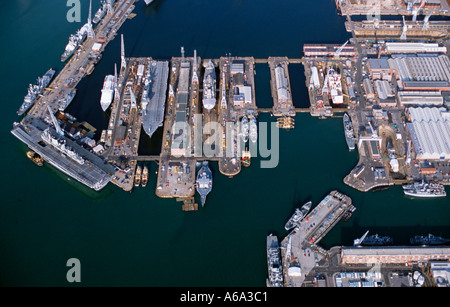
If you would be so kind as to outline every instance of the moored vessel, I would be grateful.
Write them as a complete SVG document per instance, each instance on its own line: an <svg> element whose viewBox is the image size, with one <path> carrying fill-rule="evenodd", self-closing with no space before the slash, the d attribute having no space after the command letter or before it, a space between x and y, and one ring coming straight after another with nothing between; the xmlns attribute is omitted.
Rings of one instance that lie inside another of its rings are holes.
<svg viewBox="0 0 450 307"><path fill-rule="evenodd" d="M441 184L432 182L427 183L422 180L422 182L415 182L411 184L405 185L403 186L404 194L409 196L416 197L428 198L439 197L445 197L446 195L445 187Z"/></svg>
<svg viewBox="0 0 450 307"><path fill-rule="evenodd" d="M252 114L250 118L249 133L249 137L251 142L254 143L257 141L258 134L257 129L257 122L256 117Z"/></svg>
<svg viewBox="0 0 450 307"><path fill-rule="evenodd" d="M103 111L106 111L109 107L110 106L113 99L115 84L115 76L111 75L107 75L104 80L103 89L102 87L101 94L101 102L100 100L101 106Z"/></svg>
<svg viewBox="0 0 450 307"><path fill-rule="evenodd" d="M203 207L206 201L206 199L207 195L211 192L212 188L212 173L208 165L208 161L204 161L201 168L198 173L197 176L196 188L201 197L201 203L202 207Z"/></svg>
<svg viewBox="0 0 450 307"><path fill-rule="evenodd" d="M427 234L429 235L417 235L411 238L410 239L410 243L413 245L440 245L448 243L450 243L450 239L447 239L440 236L436 236L432 234Z"/></svg>
<svg viewBox="0 0 450 307"><path fill-rule="evenodd" d="M39 166L43 166L43 162L44 162L43 158L38 155L38 154L33 151L28 151L26 154L29 159L34 163Z"/></svg>
<svg viewBox="0 0 450 307"><path fill-rule="evenodd" d="M146 187L146 186L148 182L148 167L146 166L143 167L142 178L142 187Z"/></svg>
<svg viewBox="0 0 450 307"><path fill-rule="evenodd" d="M271 233L266 240L267 259L268 271L268 278L266 282L267 287L283 287L282 262L281 264L280 250L278 240L278 238Z"/></svg>
<svg viewBox="0 0 450 307"><path fill-rule="evenodd" d="M29 84L28 92L24 99L23 103L17 112L19 116L23 115L30 107L32 107L35 102L38 98L45 90L50 83L54 76L56 71L50 68L44 75L43 77L38 77L36 84L33 85Z"/></svg>
<svg viewBox="0 0 450 307"><path fill-rule="evenodd" d="M310 211L312 203L311 201L305 203L300 209L298 208L297 207L294 213L289 219L285 225L285 230L289 230L293 228L298 225L301 221L307 214Z"/></svg>
<svg viewBox="0 0 450 307"><path fill-rule="evenodd" d="M142 168L139 166L137 166L136 171L135 177L135 181L134 183L135 187L137 187L141 184L141 180Z"/></svg>
<svg viewBox="0 0 450 307"><path fill-rule="evenodd" d="M241 120L241 135L242 139L244 142L245 143L248 141L249 137L249 127L248 118L247 116L243 116Z"/></svg>
<svg viewBox="0 0 450 307"><path fill-rule="evenodd" d="M352 122L348 114L346 112L343 117L343 122L345 134L346 142L349 149L350 150L354 150L355 148L355 143L353 126Z"/></svg>
<svg viewBox="0 0 450 307"><path fill-rule="evenodd" d="M215 68L214 64L211 59L207 64L205 69L205 73L203 83L203 107L208 110L209 110L213 109L216 103L216 79Z"/></svg>

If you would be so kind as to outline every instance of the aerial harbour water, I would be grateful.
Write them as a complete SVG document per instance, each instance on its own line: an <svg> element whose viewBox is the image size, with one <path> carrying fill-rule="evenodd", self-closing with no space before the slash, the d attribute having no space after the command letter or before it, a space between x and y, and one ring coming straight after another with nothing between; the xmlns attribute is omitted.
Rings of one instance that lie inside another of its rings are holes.
<svg viewBox="0 0 450 307"><path fill-rule="evenodd" d="M268 233L287 234L283 227L295 207L311 199L314 207L331 189L337 189L350 196L358 210L348 222L338 224L321 242L323 246L352 245L353 239L368 230L392 236L395 242L406 244L412 235L429 232L446 237L450 236L450 209L445 199L418 200L405 197L399 185L382 192L359 192L345 185L342 180L358 162L357 153L348 151L340 118L320 120L307 114L296 114L295 129L280 132L280 157L278 167L271 169L259 169L258 158L252 158L252 166L231 179L220 174L217 162L210 163L214 178L214 188L208 196L207 205L196 212L182 212L179 203L172 199L159 199L155 194L157 165L149 161L149 185L135 190L130 194L110 184L100 192L92 191L49 166L38 168L25 157L27 148L9 133L28 84L51 67L62 69L59 58L69 35L82 24L69 24L65 18L68 8L60 1L25 1L3 3L1 39L11 42L2 51L2 66L7 71L21 71L0 77L5 99L1 133L8 145L2 151L7 176L1 177L5 193L0 209L1 221L0 241L5 251L1 255L1 285L66 285L66 260L75 257L81 260L84 285L203 286L264 286L266 277L265 238ZM349 35L344 28L344 19L336 14L335 6L329 1L317 1L308 5L292 0L274 5L268 1L191 1L157 0L147 8L142 1L136 3L135 18L127 20L119 32L125 36L127 56L151 56L155 59L168 59L179 54L181 45L191 53L195 48L201 58L218 58L227 54L260 58L271 56L300 57L302 44L323 42L344 43ZM72 115L91 124L100 131L108 125L108 117L104 115L99 104L103 78L120 59L120 41L117 36L108 46L94 72L79 83L77 95L68 110ZM270 74L268 64L255 64L256 105L268 108L272 106L269 78ZM294 105L299 108L309 105L302 65L289 65ZM161 143L145 138L139 150L158 153ZM275 120L267 114L260 114L259 121L271 122ZM315 11L321 11L321 24L308 11ZM274 16L280 16L280 22L265 23ZM54 12L44 20L42 16L46 10ZM241 20L230 27L229 19ZM197 31L190 31L186 24L192 25ZM82 1L83 7L87 7L89 1Z"/></svg>

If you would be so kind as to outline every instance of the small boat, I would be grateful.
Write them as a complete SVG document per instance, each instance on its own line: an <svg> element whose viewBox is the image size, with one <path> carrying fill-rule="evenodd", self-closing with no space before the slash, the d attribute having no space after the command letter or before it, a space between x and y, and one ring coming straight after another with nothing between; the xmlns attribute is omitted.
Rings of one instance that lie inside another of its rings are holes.
<svg viewBox="0 0 450 307"><path fill-rule="evenodd" d="M44 162L43 158L38 155L38 154L33 151L28 151L26 154L29 159L38 166L43 166L43 162Z"/></svg>
<svg viewBox="0 0 450 307"><path fill-rule="evenodd" d="M146 187L146 186L148 182L148 167L146 166L144 166L142 174L142 184L141 182L142 187Z"/></svg>
<svg viewBox="0 0 450 307"><path fill-rule="evenodd" d="M137 166L135 177L135 187L138 187L139 186L141 182L141 178L142 170L140 166Z"/></svg>
<svg viewBox="0 0 450 307"><path fill-rule="evenodd" d="M299 209L297 207L294 213L287 222L284 229L289 230L293 228L298 225L301 221L307 214L311 208L312 202L310 201L306 203Z"/></svg>

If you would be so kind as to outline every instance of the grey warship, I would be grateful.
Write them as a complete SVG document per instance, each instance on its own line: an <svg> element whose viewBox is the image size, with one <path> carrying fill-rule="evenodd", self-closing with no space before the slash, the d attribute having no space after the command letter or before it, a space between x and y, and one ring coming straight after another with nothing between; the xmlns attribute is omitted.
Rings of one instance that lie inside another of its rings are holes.
<svg viewBox="0 0 450 307"><path fill-rule="evenodd" d="M169 69L167 61L152 61L150 64L146 74L145 84L141 100L141 103L143 111L143 119L142 124L144 130L149 137L151 137L157 129L163 125L167 85Z"/></svg>
<svg viewBox="0 0 450 307"><path fill-rule="evenodd" d="M206 201L206 196L211 192L212 188L212 173L208 165L208 161L204 161L202 166L197 176L197 182L196 186L197 190L201 197L201 201L202 207L203 207Z"/></svg>

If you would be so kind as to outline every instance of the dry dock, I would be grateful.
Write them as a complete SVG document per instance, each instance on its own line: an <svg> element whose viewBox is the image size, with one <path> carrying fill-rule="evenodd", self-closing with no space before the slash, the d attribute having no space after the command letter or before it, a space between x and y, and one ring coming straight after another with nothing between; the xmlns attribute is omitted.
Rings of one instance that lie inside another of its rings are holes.
<svg viewBox="0 0 450 307"><path fill-rule="evenodd" d="M293 102L290 82L288 69L289 61L287 57L270 57L268 59L271 75L271 88L274 106L273 107L273 115L278 117L281 116L295 116L296 114Z"/></svg>
<svg viewBox="0 0 450 307"><path fill-rule="evenodd" d="M343 218L348 219L355 208L352 204L351 198L337 191L332 191L311 211L289 235L284 238L281 244L284 280L286 286L300 287L308 274L319 262L327 257L327 252L316 244ZM295 270L289 269L293 267L298 268ZM299 274L298 267L301 269Z"/></svg>

